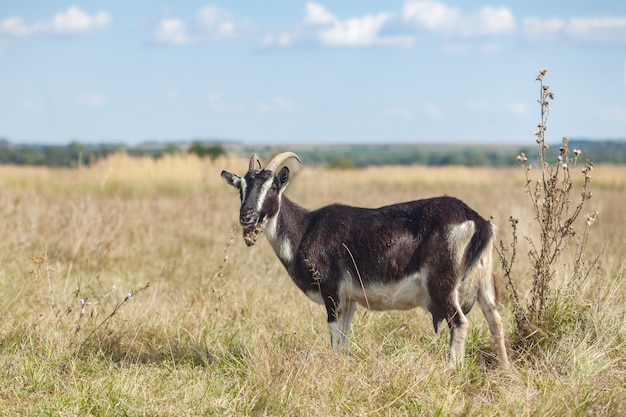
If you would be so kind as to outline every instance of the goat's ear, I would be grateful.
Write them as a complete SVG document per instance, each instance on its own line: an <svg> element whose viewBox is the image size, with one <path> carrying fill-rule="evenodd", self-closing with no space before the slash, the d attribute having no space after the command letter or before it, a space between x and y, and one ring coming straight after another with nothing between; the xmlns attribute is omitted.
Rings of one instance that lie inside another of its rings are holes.
<svg viewBox="0 0 626 417"><path fill-rule="evenodd" d="M241 189L241 177L226 171L222 171L221 174L221 178L228 184L238 189Z"/></svg>
<svg viewBox="0 0 626 417"><path fill-rule="evenodd" d="M287 167L283 167L276 176L276 177L278 181L279 191L283 192L285 188L286 188L289 182L289 176L290 172L288 168Z"/></svg>

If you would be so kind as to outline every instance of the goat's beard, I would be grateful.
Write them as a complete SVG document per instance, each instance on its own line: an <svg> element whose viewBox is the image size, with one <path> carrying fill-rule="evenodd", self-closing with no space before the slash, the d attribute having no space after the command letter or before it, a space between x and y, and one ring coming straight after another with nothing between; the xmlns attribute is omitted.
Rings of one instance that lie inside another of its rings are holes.
<svg viewBox="0 0 626 417"><path fill-rule="evenodd" d="M247 246L251 246L255 244L260 235L262 234L264 230L262 226L258 225L252 227L251 228L243 229L243 237L245 242Z"/></svg>

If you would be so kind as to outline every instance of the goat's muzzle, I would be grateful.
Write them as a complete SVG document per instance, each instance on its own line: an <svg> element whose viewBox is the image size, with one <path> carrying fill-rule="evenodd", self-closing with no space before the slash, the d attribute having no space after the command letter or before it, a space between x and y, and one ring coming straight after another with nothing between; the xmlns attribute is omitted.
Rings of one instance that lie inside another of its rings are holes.
<svg viewBox="0 0 626 417"><path fill-rule="evenodd" d="M249 207L245 208L242 207L240 211L240 216L239 220L242 227L249 228L255 225L257 221L257 216L256 212L253 208Z"/></svg>
<svg viewBox="0 0 626 417"><path fill-rule="evenodd" d="M247 207L249 208L242 208L240 212L240 223L243 229L243 237L245 242L247 246L252 246L256 241L260 235L263 231L263 227L258 224L258 216L256 212L253 208Z"/></svg>

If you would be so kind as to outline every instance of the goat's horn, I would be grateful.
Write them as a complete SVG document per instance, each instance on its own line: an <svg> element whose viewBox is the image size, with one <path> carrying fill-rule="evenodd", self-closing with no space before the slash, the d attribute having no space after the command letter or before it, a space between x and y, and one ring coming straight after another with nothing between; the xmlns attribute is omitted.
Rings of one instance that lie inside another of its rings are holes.
<svg viewBox="0 0 626 417"><path fill-rule="evenodd" d="M289 158L295 158L298 162L302 163L301 159L293 152L284 152L275 156L268 164L265 169L274 173L278 167Z"/></svg>
<svg viewBox="0 0 626 417"><path fill-rule="evenodd" d="M253 171L256 170L256 166L258 165L258 169L261 170L262 165L260 160L257 154L255 153L253 153L249 162L249 171Z"/></svg>

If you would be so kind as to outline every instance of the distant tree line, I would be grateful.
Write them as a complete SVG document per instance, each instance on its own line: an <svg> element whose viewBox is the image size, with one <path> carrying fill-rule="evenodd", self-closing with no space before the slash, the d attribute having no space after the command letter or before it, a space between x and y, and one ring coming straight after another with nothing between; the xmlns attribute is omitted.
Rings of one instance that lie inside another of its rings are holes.
<svg viewBox="0 0 626 417"><path fill-rule="evenodd" d="M226 152L222 145L218 144L206 144L199 142L194 142L187 151L194 154L195 154L201 158L208 157L213 161L222 156L226 155Z"/></svg>
<svg viewBox="0 0 626 417"><path fill-rule="evenodd" d="M295 146L294 150L309 164L325 165L335 169L345 169L387 165L411 165L416 164L432 166L458 165L465 166L491 166L496 167L517 165L516 157L522 152L532 156L534 147L521 147L501 145L492 147L486 146L416 145L361 145L343 146L321 145L319 146ZM33 165L69 167L82 165L86 166L113 153L125 152L130 156L159 158L167 154L187 152L213 161L227 154L227 149L245 155L255 152L268 157L282 149L270 146L237 146L229 148L215 142L207 141L197 141L190 144L177 143L146 143L135 146L128 146L117 144L88 145L72 142L67 145L25 145L11 144L7 139L0 139L0 164ZM582 149L581 159L589 159L596 163L626 164L626 141L569 140L569 149ZM559 144L548 149L548 154L554 153L553 157L557 159Z"/></svg>
<svg viewBox="0 0 626 417"><path fill-rule="evenodd" d="M85 146L77 142L72 142L66 146L54 145L14 145L5 140L0 140L0 164L28 165L40 165L60 167L67 167L79 165L88 165L94 160L103 158L112 153L120 151L123 147L114 145Z"/></svg>
<svg viewBox="0 0 626 417"><path fill-rule="evenodd" d="M344 169L349 168L360 168L368 166L399 165L411 165L415 164L431 166L459 165L466 166L509 166L516 162L515 158L518 153L517 149L495 150L490 150L486 148L469 148L465 149L459 148L422 148L418 146L408 147L399 146L386 148L366 147L359 147L337 150L326 150L322 149L300 152L302 157L314 163L325 164L332 168Z"/></svg>
<svg viewBox="0 0 626 417"><path fill-rule="evenodd" d="M505 151L499 151L483 149L421 149L415 147L410 149L373 149L369 148L353 149L331 152L321 151L301 152L303 157L315 163L324 163L333 168L360 168L370 166L397 165L410 165L414 164L432 166L463 165L461 166L507 166L515 162L515 154L513 150Z"/></svg>
<svg viewBox="0 0 626 417"><path fill-rule="evenodd" d="M188 153L195 154L202 158L208 157L213 161L227 153L221 144L211 143L195 142L189 146L173 144L146 144L130 147L119 144L84 145L77 142L72 142L67 145L55 145L11 144L7 139L0 139L0 164L27 165L61 167L87 166L100 159L105 158L112 153L125 152L129 155L139 157L147 156L159 158L167 154L180 153L186 147Z"/></svg>
<svg viewBox="0 0 626 417"><path fill-rule="evenodd" d="M433 166L457 165L462 166L489 166L496 167L513 166L518 164L516 158L522 151L528 155L533 154L534 147L497 146L492 148L485 146L454 147L450 146L388 145L372 146L321 147L299 151L299 155L311 163L324 164L331 168L342 169L389 165L411 165L415 164ZM596 163L603 163L626 164L626 141L608 141L570 140L569 145L570 149L581 149L583 153L580 157L583 163L585 159L589 159ZM547 157L557 159L560 145L553 145L547 152Z"/></svg>

